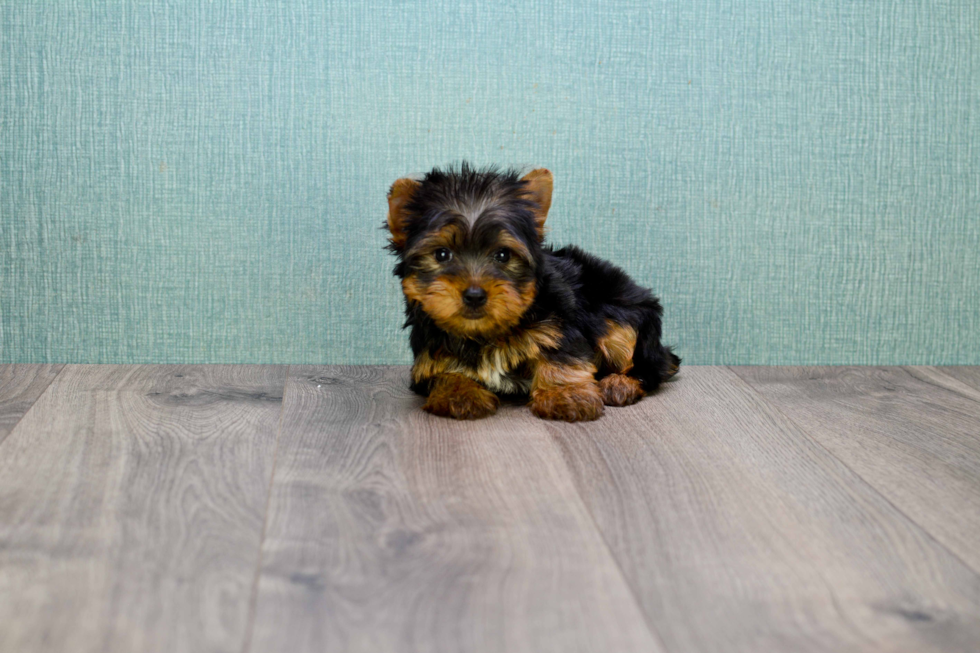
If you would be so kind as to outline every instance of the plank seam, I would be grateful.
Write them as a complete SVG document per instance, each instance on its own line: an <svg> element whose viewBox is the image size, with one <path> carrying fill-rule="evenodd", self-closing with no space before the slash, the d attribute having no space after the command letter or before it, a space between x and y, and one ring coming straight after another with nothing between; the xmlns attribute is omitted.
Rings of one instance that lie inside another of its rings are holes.
<svg viewBox="0 0 980 653"><path fill-rule="evenodd" d="M973 403L980 403L977 397L965 394L953 388L936 383L929 379L920 377L913 374L914 368L919 366L900 366L902 370L915 381L928 385L941 391L949 393ZM922 367L930 367L942 376L952 382L959 383L972 390L974 389L972 385L946 373L944 367L940 366L920 366Z"/></svg>
<svg viewBox="0 0 980 653"><path fill-rule="evenodd" d="M753 392L759 399L771 409L798 428L807 439L830 457L837 461L863 484L901 515L907 519L909 523L923 533L928 540L930 540L976 575L980 577L980 569L975 568L946 545L921 524L903 510L873 484L825 446L817 439L801 424L789 416L754 387L752 383L740 376L733 366L724 366L728 370Z"/></svg>
<svg viewBox="0 0 980 653"><path fill-rule="evenodd" d="M568 453L556 437L553 429L549 426L547 430L551 443L557 450L565 467L565 471L580 503L598 535L603 546L618 572L620 577L642 618L644 623L651 635L665 653L670 651L660 633L654 626L620 562L607 539L603 530L599 525L589 505L575 480L575 474L568 462Z"/></svg>
<svg viewBox="0 0 980 653"><path fill-rule="evenodd" d="M253 581L251 589L246 624L246 631L243 640L242 653L247 653L250 649L254 629L255 615L257 607L257 594L261 573L264 544L267 535L268 519L275 477L278 465L278 456L290 376L291 367L287 365L280 411L280 416L274 449L272 469L269 482L258 551L257 562Z"/></svg>
<svg viewBox="0 0 980 653"><path fill-rule="evenodd" d="M11 428L7 435L0 439L0 447L11 438L19 425L23 420L34 408L38 402L49 390L55 381L68 366L68 364L63 364L61 368L49 382L41 393L39 393L28 409L20 416Z"/></svg>

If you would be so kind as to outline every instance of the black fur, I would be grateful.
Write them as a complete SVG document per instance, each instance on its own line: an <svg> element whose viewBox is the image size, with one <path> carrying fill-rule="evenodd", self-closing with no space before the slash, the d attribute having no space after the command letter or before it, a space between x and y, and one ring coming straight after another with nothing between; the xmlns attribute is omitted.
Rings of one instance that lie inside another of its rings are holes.
<svg viewBox="0 0 980 653"><path fill-rule="evenodd" d="M681 359L660 342L662 306L650 291L638 285L620 268L571 245L556 250L539 242L533 211L536 205L523 194L524 184L517 171L489 167L478 171L464 162L457 169L434 169L425 176L406 208L412 217L407 230L407 241L403 247L390 247L399 258L393 274L403 279L410 271L414 260L405 254L419 238L458 217L454 207L464 204L470 206L489 204L471 237L478 242L481 230L505 228L526 245L533 258L525 274L533 276L537 290L534 302L524 315L517 329L551 318L559 322L563 337L558 349L547 352L548 358L559 363L593 359L598 339L605 333L607 320L632 327L638 334L630 375L640 380L645 391L651 392L676 371ZM406 300L406 328L411 329L410 342L414 355L441 348L465 363L476 365L484 342L452 335L440 329L418 304ZM413 390L423 395L429 392L428 382L412 385ZM600 380L610 370L600 369L595 377Z"/></svg>

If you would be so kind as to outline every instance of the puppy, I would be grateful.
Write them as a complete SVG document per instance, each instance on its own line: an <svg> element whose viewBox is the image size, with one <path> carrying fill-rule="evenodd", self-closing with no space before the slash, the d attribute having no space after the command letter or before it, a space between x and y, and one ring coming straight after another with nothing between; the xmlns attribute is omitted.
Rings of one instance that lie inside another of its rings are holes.
<svg viewBox="0 0 980 653"><path fill-rule="evenodd" d="M422 408L435 415L474 420L496 412L500 395L528 395L530 411L541 418L570 421L598 419L606 406L625 406L636 402L678 372L680 359L660 342L662 307L650 291L635 284L623 270L572 245L556 250L544 244L544 227L552 199L553 177L547 169L536 169L522 176L515 170L475 169L464 162L457 168L434 169L421 179L401 178L390 187L386 228L390 234L389 249L399 258L394 272L401 280L414 359L410 388L428 398Z"/></svg>

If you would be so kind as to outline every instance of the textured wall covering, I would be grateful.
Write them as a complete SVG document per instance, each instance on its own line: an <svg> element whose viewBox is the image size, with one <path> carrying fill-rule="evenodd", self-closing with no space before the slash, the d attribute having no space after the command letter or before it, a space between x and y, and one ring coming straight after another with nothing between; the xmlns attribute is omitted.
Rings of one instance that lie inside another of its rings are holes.
<svg viewBox="0 0 980 653"><path fill-rule="evenodd" d="M550 230L555 243L575 242L616 261L663 296L666 336L690 363L980 363L980 5L975 0L660 2L646 0L385 2L121 2L0 0L0 362L407 362L399 294L380 230L387 186L400 175L459 160L545 165L557 175Z"/></svg>

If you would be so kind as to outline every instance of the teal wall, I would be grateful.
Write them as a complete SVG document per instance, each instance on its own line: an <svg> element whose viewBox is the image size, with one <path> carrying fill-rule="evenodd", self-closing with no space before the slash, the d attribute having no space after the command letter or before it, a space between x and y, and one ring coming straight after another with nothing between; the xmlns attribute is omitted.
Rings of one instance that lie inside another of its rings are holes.
<svg viewBox="0 0 980 653"><path fill-rule="evenodd" d="M401 363L410 360L399 292L381 231L387 186L398 176L459 160L550 167L557 180L550 225L553 243L573 242L616 261L663 297L666 337L689 363L945 363L980 364L980 8L976 0L672 1L627 0L368 2L124 2L0 0L0 362L298 362Z"/></svg>

